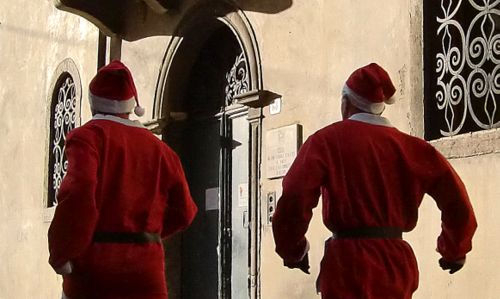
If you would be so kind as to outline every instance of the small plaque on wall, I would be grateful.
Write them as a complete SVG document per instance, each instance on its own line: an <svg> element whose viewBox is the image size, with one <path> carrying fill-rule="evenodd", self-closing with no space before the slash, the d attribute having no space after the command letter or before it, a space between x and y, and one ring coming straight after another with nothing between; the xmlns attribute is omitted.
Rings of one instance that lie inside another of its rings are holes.
<svg viewBox="0 0 500 299"><path fill-rule="evenodd" d="M302 142L302 126L298 124L282 127L270 130L266 132L265 146L266 152L266 176L268 179L279 178L284 176L293 162L297 154L299 148Z"/></svg>

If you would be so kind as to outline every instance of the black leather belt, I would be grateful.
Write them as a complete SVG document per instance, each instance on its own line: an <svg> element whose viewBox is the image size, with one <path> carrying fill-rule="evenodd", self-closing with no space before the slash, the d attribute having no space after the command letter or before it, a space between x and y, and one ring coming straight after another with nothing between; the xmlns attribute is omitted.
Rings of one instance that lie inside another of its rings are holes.
<svg viewBox="0 0 500 299"><path fill-rule="evenodd" d="M383 238L402 239L402 231L400 228L390 227L366 227L364 228L358 228L346 230L336 231L333 232L333 239L360 238Z"/></svg>
<svg viewBox="0 0 500 299"><path fill-rule="evenodd" d="M161 242L161 238L158 233L138 232L96 232L94 235L93 241L97 243L150 243Z"/></svg>

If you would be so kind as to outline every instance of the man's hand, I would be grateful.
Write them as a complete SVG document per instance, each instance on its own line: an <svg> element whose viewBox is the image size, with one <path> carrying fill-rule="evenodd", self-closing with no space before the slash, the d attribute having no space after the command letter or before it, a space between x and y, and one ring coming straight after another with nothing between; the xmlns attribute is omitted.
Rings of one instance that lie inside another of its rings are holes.
<svg viewBox="0 0 500 299"><path fill-rule="evenodd" d="M310 268L309 263L308 255L306 252L306 254L302 260L298 262L290 262L284 261L284 265L289 268L292 269L299 269L305 273L308 274L310 274L309 269Z"/></svg>
<svg viewBox="0 0 500 299"><path fill-rule="evenodd" d="M443 258L440 258L439 260L439 264L442 269L446 271L447 270L449 270L449 273L452 274L458 271L464 266L465 262L465 259L466 258L455 261L451 261L453 262L448 261Z"/></svg>
<svg viewBox="0 0 500 299"><path fill-rule="evenodd" d="M73 267L71 262L69 261L67 262L61 266L59 268L55 269L55 272L60 275L67 275L72 273Z"/></svg>

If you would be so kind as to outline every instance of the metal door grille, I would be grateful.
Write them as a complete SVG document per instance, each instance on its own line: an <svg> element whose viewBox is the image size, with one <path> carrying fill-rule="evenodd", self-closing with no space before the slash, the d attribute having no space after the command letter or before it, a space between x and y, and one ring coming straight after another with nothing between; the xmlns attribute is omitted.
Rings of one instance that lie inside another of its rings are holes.
<svg viewBox="0 0 500 299"><path fill-rule="evenodd" d="M232 67L226 75L225 100L225 105L230 106L234 101L234 97L245 92L249 91L249 75L246 57L243 52L236 57L234 65Z"/></svg>

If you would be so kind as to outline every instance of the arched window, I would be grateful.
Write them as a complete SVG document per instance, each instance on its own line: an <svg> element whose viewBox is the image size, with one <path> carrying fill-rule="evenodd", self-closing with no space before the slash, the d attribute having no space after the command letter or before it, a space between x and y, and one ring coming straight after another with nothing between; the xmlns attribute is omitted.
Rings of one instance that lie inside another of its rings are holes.
<svg viewBox="0 0 500 299"><path fill-rule="evenodd" d="M81 85L79 76L75 66L72 60L66 58L58 67L54 75L50 101L50 121L49 126L50 132L48 142L47 196L46 205L47 209L53 207L57 204L57 194L67 170L68 163L64 154L66 136L71 130L80 125L81 93Z"/></svg>

